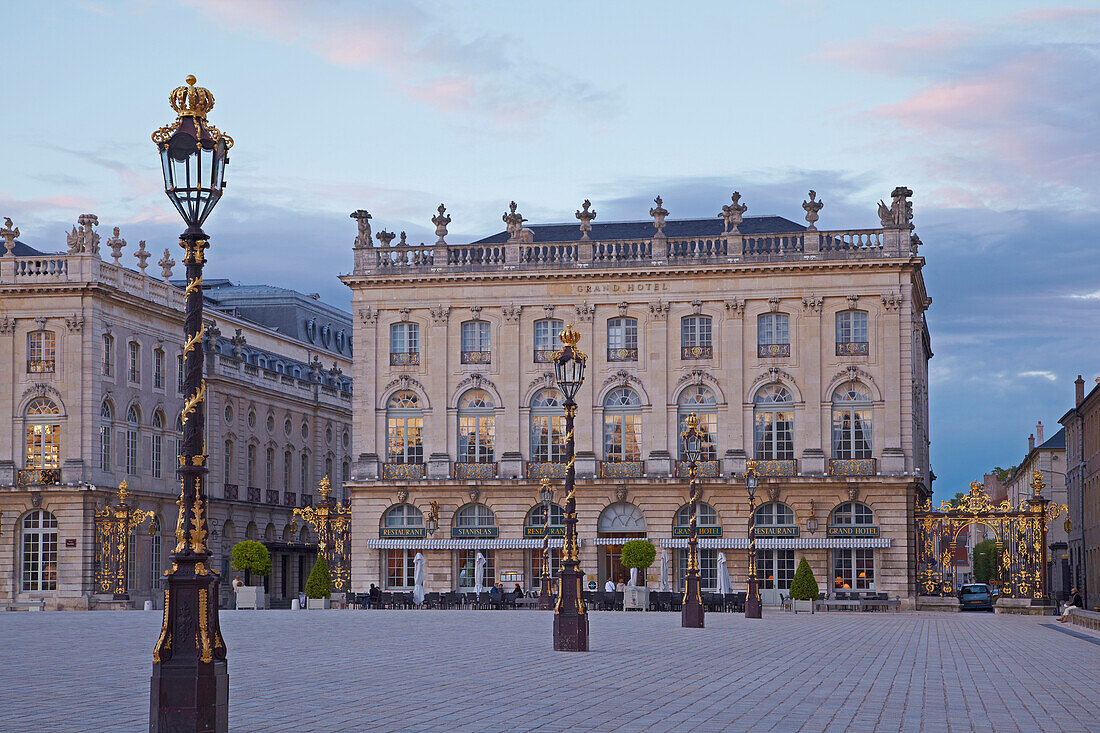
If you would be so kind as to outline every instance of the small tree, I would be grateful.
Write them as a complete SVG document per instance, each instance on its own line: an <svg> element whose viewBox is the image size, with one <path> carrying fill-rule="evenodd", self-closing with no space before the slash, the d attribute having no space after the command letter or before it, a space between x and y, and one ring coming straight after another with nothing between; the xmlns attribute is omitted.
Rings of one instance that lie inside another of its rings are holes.
<svg viewBox="0 0 1100 733"><path fill-rule="evenodd" d="M818 585L811 569L806 559L803 557L800 561L790 587L790 598L793 600L816 600L818 596L819 590Z"/></svg>
<svg viewBox="0 0 1100 733"><path fill-rule="evenodd" d="M620 561L623 566L633 569L645 570L652 565L656 556L656 550L652 543L645 540L637 539L628 541L622 546ZM632 577L632 582L636 579Z"/></svg>
<svg viewBox="0 0 1100 733"><path fill-rule="evenodd" d="M231 563L233 568L240 571L245 571L260 576L266 576L272 572L272 564L269 551L262 543L252 540L244 540L233 546L231 553Z"/></svg>
<svg viewBox="0 0 1100 733"><path fill-rule="evenodd" d="M323 556L319 555L310 573L305 586L305 593L307 597L317 599L331 597L332 587L331 579L327 563Z"/></svg>
<svg viewBox="0 0 1100 733"><path fill-rule="evenodd" d="M976 581L983 584L992 581L999 580L999 557L994 540L984 540L976 545L973 551L973 572Z"/></svg>

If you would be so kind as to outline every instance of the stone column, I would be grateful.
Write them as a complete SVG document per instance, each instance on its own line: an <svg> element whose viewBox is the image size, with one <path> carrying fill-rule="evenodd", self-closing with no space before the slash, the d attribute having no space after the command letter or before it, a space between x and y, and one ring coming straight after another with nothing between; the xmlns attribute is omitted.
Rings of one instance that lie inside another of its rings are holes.
<svg viewBox="0 0 1100 733"><path fill-rule="evenodd" d="M721 468L723 475L743 471L746 458L743 409L744 389L744 364L749 357L745 350L744 325L744 300L737 298L725 301L726 314L725 324L725 364L723 386L727 402L725 414L720 416L721 423L719 427L720 443L726 446Z"/></svg>
<svg viewBox="0 0 1100 733"><path fill-rule="evenodd" d="M353 362L355 392L354 403L356 408L352 415L355 464L354 477L360 480L374 479L379 476L378 419L377 407L380 374L388 367L388 356L384 344L380 343L377 326L379 315L379 310L359 296L352 302L356 313L354 333L357 357Z"/></svg>
<svg viewBox="0 0 1100 733"><path fill-rule="evenodd" d="M519 478L524 476L523 455L527 431L522 419L526 405L521 404L525 397L528 380L523 378L522 357L520 352L518 320L500 320L497 348L493 348L493 358L500 358L500 363L492 373L499 375L517 375L514 381L515 389L514 393L505 393L501 388L502 409L498 414L496 429L497 448L500 462L499 473L500 478ZM512 384L514 380L502 377L496 382L502 386Z"/></svg>
<svg viewBox="0 0 1100 733"><path fill-rule="evenodd" d="M802 337L798 340L803 350L801 361L804 365L803 371L804 377L802 386L804 406L801 425L796 426L796 445L802 444L800 472L804 474L821 475L825 473L825 453L824 449L826 429L822 414L822 391L825 387L822 380L829 378L822 374L822 362L827 356L829 339L825 335L825 321L822 317L823 298L811 294L803 298Z"/></svg>
<svg viewBox="0 0 1100 733"><path fill-rule="evenodd" d="M441 305L431 309L427 337L421 345L421 371L425 376L424 388L428 392L431 403L431 412L425 416L424 437L425 447L428 457L428 477L432 479L446 479L450 474L451 441L455 433L449 403L451 386L448 378L451 373L450 361L461 348L460 343L450 341L449 321L450 307Z"/></svg>
<svg viewBox="0 0 1100 733"><path fill-rule="evenodd" d="M902 439L902 401L904 392L911 394L910 375L901 371L901 350L910 347L911 330L908 320L903 321L901 309L880 311L880 318L876 320L881 323L878 341L882 350L884 414L882 420L885 429L882 433L883 445L881 462L878 468L880 474L897 475L905 472L905 455ZM902 382L907 386L903 393Z"/></svg>
<svg viewBox="0 0 1100 733"><path fill-rule="evenodd" d="M668 368L668 362L679 357L678 344L674 343L669 333L669 321L671 304L658 300L650 304L651 318L647 326L646 353L647 368L646 373L651 376L646 386L650 401L647 414L643 410L643 454L645 458L645 472L651 476L667 476L671 474L672 462L669 450L670 442L667 423L669 381L674 375ZM664 248L665 240L661 237L659 244ZM654 247L659 243L655 240Z"/></svg>

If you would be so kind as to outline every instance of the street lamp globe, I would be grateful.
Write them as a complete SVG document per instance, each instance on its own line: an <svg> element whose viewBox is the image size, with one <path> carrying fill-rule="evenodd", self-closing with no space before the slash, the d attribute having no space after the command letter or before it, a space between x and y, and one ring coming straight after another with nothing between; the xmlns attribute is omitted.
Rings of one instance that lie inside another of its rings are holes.
<svg viewBox="0 0 1100 733"><path fill-rule="evenodd" d="M581 336L570 324L559 333L559 339L564 346L553 354L556 380L567 401L572 401L582 385L587 356L576 348Z"/></svg>
<svg viewBox="0 0 1100 733"><path fill-rule="evenodd" d="M688 462L695 464L700 461L702 454L704 433L698 427L699 419L693 411L685 420L686 430L682 432L682 437L684 442L685 456Z"/></svg>
<svg viewBox="0 0 1100 733"><path fill-rule="evenodd" d="M207 89L195 86L195 76L187 76L185 86L178 87L169 95L169 102L178 115L177 120L153 133L152 138L160 153L166 193L190 229L199 229L221 197L225 185L224 174L233 140L206 120L206 115L214 105L214 97Z"/></svg>
<svg viewBox="0 0 1100 733"><path fill-rule="evenodd" d="M539 501L544 505L549 505L553 499L554 490L550 483L550 479L544 477L541 481L539 492Z"/></svg>
<svg viewBox="0 0 1100 733"><path fill-rule="evenodd" d="M746 464L746 468L744 474L745 487L749 497L750 501L754 499L755 494L758 484L758 479L756 471L756 462L750 459Z"/></svg>

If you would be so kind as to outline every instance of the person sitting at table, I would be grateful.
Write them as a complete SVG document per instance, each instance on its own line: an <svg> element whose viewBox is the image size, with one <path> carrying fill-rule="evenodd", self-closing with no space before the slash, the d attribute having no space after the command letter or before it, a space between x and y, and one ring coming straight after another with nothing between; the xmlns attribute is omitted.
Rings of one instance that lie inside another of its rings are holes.
<svg viewBox="0 0 1100 733"><path fill-rule="evenodd" d="M499 583L492 586L489 591L490 595L502 595L501 586Z"/></svg>
<svg viewBox="0 0 1100 733"><path fill-rule="evenodd" d="M524 592L521 587L519 583L516 583L514 587L513 592L515 598L520 598L524 596Z"/></svg>
<svg viewBox="0 0 1100 733"><path fill-rule="evenodd" d="M369 605L370 608L378 608L380 604L380 597L381 591L373 582L370 586L368 593Z"/></svg>

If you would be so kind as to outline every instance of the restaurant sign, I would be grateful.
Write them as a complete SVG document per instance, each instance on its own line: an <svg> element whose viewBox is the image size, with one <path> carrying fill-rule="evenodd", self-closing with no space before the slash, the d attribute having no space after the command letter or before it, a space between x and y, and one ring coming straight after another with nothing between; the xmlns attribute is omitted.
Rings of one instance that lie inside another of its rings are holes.
<svg viewBox="0 0 1100 733"><path fill-rule="evenodd" d="M524 527L524 537L529 537L542 538L544 535L544 527L540 525L538 526L528 526ZM550 525L548 533L550 537L565 537L565 527L561 525Z"/></svg>
<svg viewBox="0 0 1100 733"><path fill-rule="evenodd" d="M875 526L844 525L846 526L828 526L827 531L827 537L879 537L879 528Z"/></svg>
<svg viewBox="0 0 1100 733"><path fill-rule="evenodd" d="M483 527L453 527L451 531L452 538L495 538L498 534L498 527L494 526L487 526Z"/></svg>
<svg viewBox="0 0 1100 733"><path fill-rule="evenodd" d="M799 528L796 526L758 526L755 527L755 534L757 538L793 538L799 536Z"/></svg>
<svg viewBox="0 0 1100 733"><path fill-rule="evenodd" d="M722 536L722 526L697 526L697 536L701 538L714 538ZM672 532L672 537L690 537L690 526L674 526Z"/></svg>
<svg viewBox="0 0 1100 733"><path fill-rule="evenodd" d="M426 529L423 527L381 527L379 533L380 538L422 538L426 537Z"/></svg>

